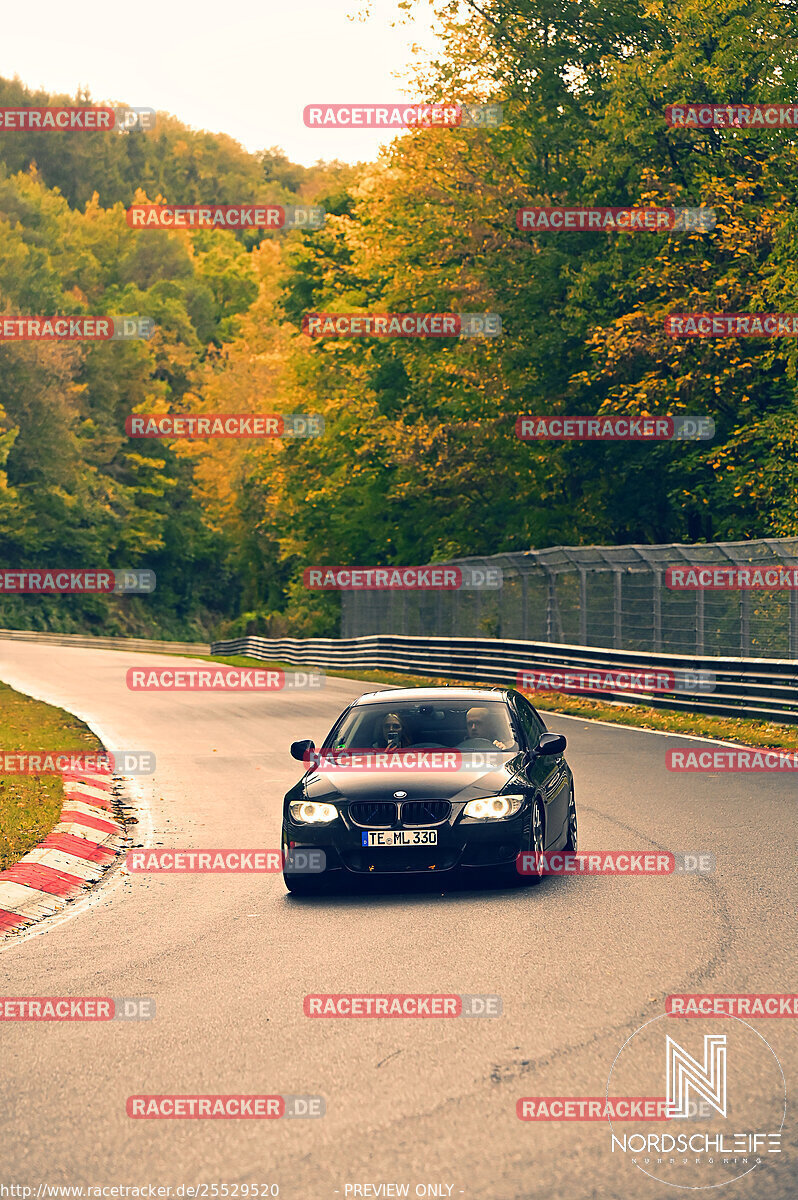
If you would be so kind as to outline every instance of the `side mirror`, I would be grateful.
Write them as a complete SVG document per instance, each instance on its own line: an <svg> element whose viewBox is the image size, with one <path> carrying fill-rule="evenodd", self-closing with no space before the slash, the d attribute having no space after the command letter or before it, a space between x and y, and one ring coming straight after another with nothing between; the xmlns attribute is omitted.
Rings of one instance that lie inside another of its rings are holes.
<svg viewBox="0 0 798 1200"><path fill-rule="evenodd" d="M311 740L301 740L293 742L290 748L290 753L293 758L308 765L308 757L315 749L315 743Z"/></svg>
<svg viewBox="0 0 798 1200"><path fill-rule="evenodd" d="M566 748L566 737L560 734L544 733L540 735L536 750L536 754L546 756L550 756L562 754Z"/></svg>

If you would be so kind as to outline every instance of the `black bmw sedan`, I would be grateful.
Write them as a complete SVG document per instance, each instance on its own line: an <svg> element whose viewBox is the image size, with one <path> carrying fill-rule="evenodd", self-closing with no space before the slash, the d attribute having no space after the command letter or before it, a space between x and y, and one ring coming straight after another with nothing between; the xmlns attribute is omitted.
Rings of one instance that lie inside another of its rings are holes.
<svg viewBox="0 0 798 1200"><path fill-rule="evenodd" d="M566 737L548 733L543 720L526 698L513 690L452 687L388 690L362 695L344 710L319 749L309 740L293 742L290 753L309 768L285 797L283 821L284 880L290 892L319 892L336 880L477 870L488 872L498 882L539 880L535 869L520 875L516 858L524 851L577 850L577 823L572 773L563 756Z"/></svg>

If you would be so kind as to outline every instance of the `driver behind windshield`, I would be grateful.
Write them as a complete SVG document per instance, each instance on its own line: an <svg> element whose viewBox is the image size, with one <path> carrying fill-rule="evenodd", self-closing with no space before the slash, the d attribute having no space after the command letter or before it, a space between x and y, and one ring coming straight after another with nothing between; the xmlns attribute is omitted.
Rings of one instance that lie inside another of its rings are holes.
<svg viewBox="0 0 798 1200"><path fill-rule="evenodd" d="M492 713L485 707L473 707L466 712L467 738L456 747L461 750L473 750L485 748L486 743L504 751L510 750L516 743L504 714ZM502 729L498 728L501 723Z"/></svg>

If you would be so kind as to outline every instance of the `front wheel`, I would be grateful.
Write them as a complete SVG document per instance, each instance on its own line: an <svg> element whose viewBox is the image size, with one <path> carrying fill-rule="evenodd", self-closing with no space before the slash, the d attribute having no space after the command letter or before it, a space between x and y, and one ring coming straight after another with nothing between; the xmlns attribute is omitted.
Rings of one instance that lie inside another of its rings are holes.
<svg viewBox="0 0 798 1200"><path fill-rule="evenodd" d="M314 872L308 873L287 870L283 869L283 880L286 887L289 892L296 895L317 895L326 890L322 874ZM284 867L288 863L290 852L289 844L284 833L282 840L282 854Z"/></svg>
<svg viewBox="0 0 798 1200"><path fill-rule="evenodd" d="M574 791L572 786L571 790L568 811L567 839L564 848L565 852L575 853L578 848L578 838L577 817Z"/></svg>
<svg viewBox="0 0 798 1200"><path fill-rule="evenodd" d="M541 805L539 801L535 801L532 809L530 831L530 845L529 849L531 854L541 856L544 851L544 826ZM543 877L542 868L537 869L533 866L528 873L524 873L525 882L530 886L538 884ZM534 861L541 863L540 857Z"/></svg>

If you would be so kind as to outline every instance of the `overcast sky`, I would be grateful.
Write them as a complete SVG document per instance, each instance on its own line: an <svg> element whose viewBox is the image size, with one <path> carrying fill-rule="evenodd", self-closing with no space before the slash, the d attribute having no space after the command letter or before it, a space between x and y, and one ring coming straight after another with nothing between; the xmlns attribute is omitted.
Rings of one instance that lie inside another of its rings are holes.
<svg viewBox="0 0 798 1200"><path fill-rule="evenodd" d="M393 0L258 0L248 4L235 0L161 0L156 4L125 4L83 0L79 6L65 5L62 0L39 0L33 5L5 4L0 37L0 77L19 76L26 85L58 93L74 93L79 86L88 86L94 102L111 101L168 111L192 127L228 133L251 151L279 144L291 159L309 166L320 158L353 161L372 158L392 134L373 130L310 130L303 125L303 107L310 103L382 102L410 97L405 72L412 59L410 47L415 40L430 51L437 44L425 3L412 23L391 28L391 21L403 17ZM366 20L349 20L368 7L371 11Z"/></svg>

